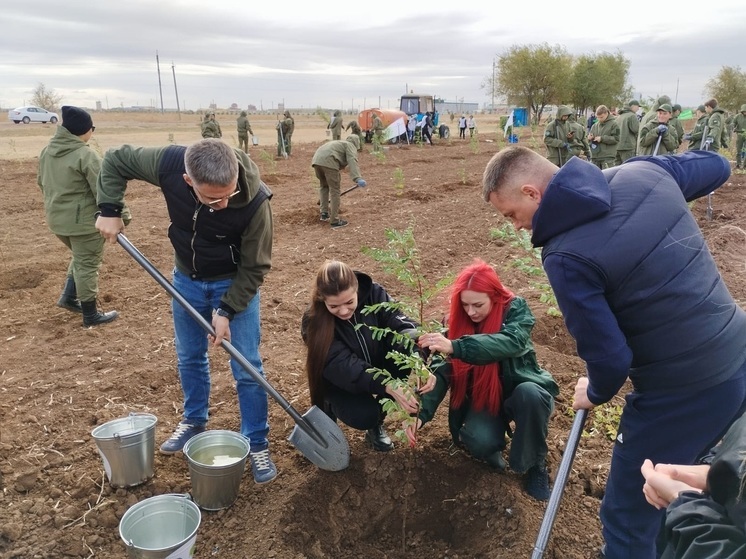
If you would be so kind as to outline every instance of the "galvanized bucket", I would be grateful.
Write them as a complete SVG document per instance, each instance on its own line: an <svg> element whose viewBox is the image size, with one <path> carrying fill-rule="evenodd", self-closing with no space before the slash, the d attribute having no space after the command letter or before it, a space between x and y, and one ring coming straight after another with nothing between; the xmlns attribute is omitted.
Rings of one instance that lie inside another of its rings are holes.
<svg viewBox="0 0 746 559"><path fill-rule="evenodd" d="M188 495L167 494L148 498L134 505L123 514L119 526L120 536L127 548L129 559L190 559L194 557L198 529L201 522L201 513L196 504L190 500Z"/></svg>
<svg viewBox="0 0 746 559"><path fill-rule="evenodd" d="M189 439L182 451L188 460L193 499L203 510L219 510L231 506L238 496L241 481L250 449L248 440L238 433L226 430L207 430Z"/></svg>
<svg viewBox="0 0 746 559"><path fill-rule="evenodd" d="M132 487L143 483L153 476L155 446L154 441L155 427L158 419L154 415L145 413L131 413L127 416L109 421L93 429L92 434L102 459L107 477L111 486L116 487Z"/></svg>

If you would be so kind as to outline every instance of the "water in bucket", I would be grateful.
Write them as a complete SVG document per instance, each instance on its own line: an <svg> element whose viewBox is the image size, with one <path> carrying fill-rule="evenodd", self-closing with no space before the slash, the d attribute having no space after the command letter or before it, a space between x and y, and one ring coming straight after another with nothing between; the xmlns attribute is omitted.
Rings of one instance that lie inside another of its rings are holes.
<svg viewBox="0 0 746 559"><path fill-rule="evenodd" d="M154 415L145 413L132 413L125 417L112 420L93 429L92 434L100 454L109 483L114 487L132 487L143 483L152 477L154 472L154 435L157 419Z"/></svg>
<svg viewBox="0 0 746 559"><path fill-rule="evenodd" d="M169 494L148 498L134 505L123 514L119 527L120 536L127 547L129 559L190 559L194 557L198 529L201 522L201 513L196 504L189 499L188 495Z"/></svg>
<svg viewBox="0 0 746 559"><path fill-rule="evenodd" d="M237 432L224 430L207 430L191 438L184 447L183 452L188 459L193 500L204 510L217 510L226 508L233 504L238 496L241 481L250 449L248 440Z"/></svg>

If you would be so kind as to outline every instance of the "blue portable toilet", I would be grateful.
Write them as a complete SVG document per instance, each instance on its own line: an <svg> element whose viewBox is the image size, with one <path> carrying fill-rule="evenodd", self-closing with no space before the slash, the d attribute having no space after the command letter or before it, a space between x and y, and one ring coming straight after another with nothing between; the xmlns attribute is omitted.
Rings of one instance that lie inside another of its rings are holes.
<svg viewBox="0 0 746 559"><path fill-rule="evenodd" d="M527 126L528 124L528 109L526 108L518 107L513 109L514 113L514 127Z"/></svg>

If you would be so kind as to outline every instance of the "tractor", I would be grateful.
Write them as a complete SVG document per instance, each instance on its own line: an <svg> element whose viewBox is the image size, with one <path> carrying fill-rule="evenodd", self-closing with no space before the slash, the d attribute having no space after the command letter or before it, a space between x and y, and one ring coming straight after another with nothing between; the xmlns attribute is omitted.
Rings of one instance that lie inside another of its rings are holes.
<svg viewBox="0 0 746 559"><path fill-rule="evenodd" d="M430 112L432 116L433 129L437 132L438 136L445 139L449 138L450 134L449 127L444 124L439 124L439 114L435 109L435 103L433 95L420 95L413 93L402 95L400 102L400 110L408 116L415 115L418 122L418 129L425 113Z"/></svg>

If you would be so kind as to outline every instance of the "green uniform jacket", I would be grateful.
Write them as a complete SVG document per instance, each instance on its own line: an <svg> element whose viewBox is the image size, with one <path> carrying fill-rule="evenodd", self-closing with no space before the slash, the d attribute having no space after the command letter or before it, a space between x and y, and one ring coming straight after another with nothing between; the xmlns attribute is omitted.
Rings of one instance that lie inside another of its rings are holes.
<svg viewBox="0 0 746 559"><path fill-rule="evenodd" d="M452 341L454 351L451 357L460 359L468 364L481 365L499 361L503 399L508 398L519 384L533 381L555 397L559 394L559 389L551 374L539 366L531 338L531 331L535 323L535 318L523 297L515 297L511 303L501 329L498 333L468 335ZM438 406L445 396L450 384L451 367L449 361L442 361L433 370L438 378L434 390L423 395L419 417L423 424L431 420ZM454 440L458 440L458 433L462 426L470 401L467 394L467 399L460 409L449 408L449 427Z"/></svg>
<svg viewBox="0 0 746 559"><path fill-rule="evenodd" d="M570 121L563 121L556 119L546 126L544 136L544 143L547 148L547 159L560 167L566 163L568 159L574 155L570 142L573 140L567 138L568 133L572 130Z"/></svg>
<svg viewBox="0 0 746 559"><path fill-rule="evenodd" d="M335 111L334 115L332 119L326 128L330 129L336 139L339 139L341 135L343 123L343 120L340 114L336 114L340 111Z"/></svg>
<svg viewBox="0 0 746 559"><path fill-rule="evenodd" d="M591 152L594 160L603 161L615 161L620 135L620 130L615 117L610 114L603 123L598 119L591 127L590 135L594 136L601 136L601 141L591 142ZM595 150L593 147L594 143L596 146Z"/></svg>
<svg viewBox="0 0 746 559"><path fill-rule="evenodd" d="M229 290L220 299L238 313L245 310L262 283L271 266L273 227L271 207L269 203L262 203L247 228L242 232L239 263ZM126 145L108 150L103 160L97 184L97 192L98 204L109 204L122 207L125 193L128 180L142 180L159 187L159 168L163 153L169 146L153 148ZM258 168L242 150L234 149L239 165L238 185L242 192L229 199L229 207L240 207L248 205L259 189L260 181ZM190 275L191 266L176 259L176 267L186 275ZM207 281L223 278L203 278Z"/></svg>
<svg viewBox="0 0 746 559"><path fill-rule="evenodd" d="M320 146L315 153L312 160L312 166L319 166L339 170L349 166L349 173L352 181L362 178L357 160L357 148L352 142L345 140L332 140Z"/></svg>
<svg viewBox="0 0 746 559"><path fill-rule="evenodd" d="M697 121L692 131L688 146L688 150L700 150L703 136L706 127L709 119L709 115L703 114Z"/></svg>
<svg viewBox="0 0 746 559"><path fill-rule="evenodd" d="M58 126L54 136L40 154L37 182L43 193L47 224L53 233L64 236L86 235L96 233L95 222L98 209L96 201L96 182L101 166L101 157L77 136L72 134L64 127Z"/></svg>
<svg viewBox="0 0 746 559"><path fill-rule="evenodd" d="M669 127L673 127L676 131L678 143L679 147L682 144L684 135L684 130L683 126L677 117L671 117L668 123Z"/></svg>
<svg viewBox="0 0 746 559"><path fill-rule="evenodd" d="M222 133L219 124L216 120L209 120L202 123L202 138L222 138Z"/></svg>
<svg viewBox="0 0 746 559"><path fill-rule="evenodd" d="M252 127L251 129L250 123L247 117L242 116L237 119L237 131L239 136L244 137L248 136L248 134L253 134Z"/></svg>
<svg viewBox="0 0 746 559"><path fill-rule="evenodd" d="M579 156L583 154L590 160L591 152L589 144L587 140L587 135L585 127L573 120L567 119L570 124L570 129L573 133L573 138L570 143L571 147L571 153L574 155Z"/></svg>
<svg viewBox="0 0 746 559"><path fill-rule="evenodd" d="M746 114L739 112L733 119L733 130L736 134L740 135L746 133Z"/></svg>
<svg viewBox="0 0 746 559"><path fill-rule="evenodd" d="M637 138L639 133L640 123L635 112L630 109L622 109L616 119L616 121L620 131L619 142L617 145L617 151L635 151L637 146Z"/></svg>
<svg viewBox="0 0 746 559"><path fill-rule="evenodd" d="M724 110L719 107L717 107L710 113L707 125L708 126L707 137L714 139L709 149L712 151L717 151L722 147L727 147L727 145L723 145L722 138L727 138L727 134L724 114Z"/></svg>
<svg viewBox="0 0 746 559"><path fill-rule="evenodd" d="M641 127L640 132L640 146L638 150L638 155L652 155L658 142L658 137L657 128L661 123L656 118ZM662 155L672 153L676 150L679 145L675 130L669 125L667 130L662 136L656 155Z"/></svg>

